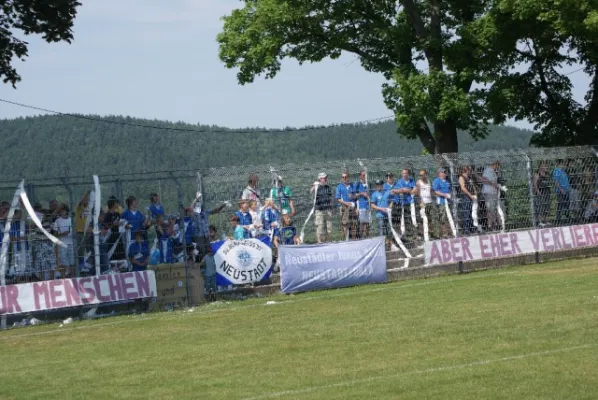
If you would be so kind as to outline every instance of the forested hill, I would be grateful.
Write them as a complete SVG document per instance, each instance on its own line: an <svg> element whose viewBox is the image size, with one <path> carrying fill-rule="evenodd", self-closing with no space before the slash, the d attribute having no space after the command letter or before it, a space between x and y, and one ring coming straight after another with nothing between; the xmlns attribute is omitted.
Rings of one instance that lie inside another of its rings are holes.
<svg viewBox="0 0 598 400"><path fill-rule="evenodd" d="M114 173L119 171L135 172L234 165L250 165L288 163L307 163L316 161L414 155L421 154L422 147L418 140L408 141L399 136L392 121L366 125L346 125L304 131L266 132L251 128L244 133L224 132L208 132L202 133L151 129L62 116L41 116L0 121L0 136L2 140L2 154L0 160L0 169L3 180L35 177ZM460 148L463 151L520 148L528 147L532 132L510 127L494 127L489 138L475 143L467 134L460 134ZM113 116L105 117L90 117L136 124L212 131L226 128Z"/></svg>

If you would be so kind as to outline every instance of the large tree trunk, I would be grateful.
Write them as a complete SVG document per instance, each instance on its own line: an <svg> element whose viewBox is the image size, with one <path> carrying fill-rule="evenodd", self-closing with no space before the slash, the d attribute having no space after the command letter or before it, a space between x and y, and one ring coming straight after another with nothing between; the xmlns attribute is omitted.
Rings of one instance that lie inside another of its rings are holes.
<svg viewBox="0 0 598 400"><path fill-rule="evenodd" d="M456 124L451 121L434 121L435 154L454 153L458 153L458 141Z"/></svg>

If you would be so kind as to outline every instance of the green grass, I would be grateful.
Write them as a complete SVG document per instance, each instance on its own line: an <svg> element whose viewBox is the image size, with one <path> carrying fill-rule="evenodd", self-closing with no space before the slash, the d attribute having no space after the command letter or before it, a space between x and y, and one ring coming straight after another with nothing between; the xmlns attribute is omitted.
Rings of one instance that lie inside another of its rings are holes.
<svg viewBox="0 0 598 400"><path fill-rule="evenodd" d="M52 325L0 332L0 351L3 361L0 370L0 398L28 399L99 398L164 399L240 399L244 398L333 399L497 399L598 398L598 263L595 258L414 281L205 306L186 312L142 315L76 323L62 327ZM266 301L277 301L275 305L265 305Z"/></svg>

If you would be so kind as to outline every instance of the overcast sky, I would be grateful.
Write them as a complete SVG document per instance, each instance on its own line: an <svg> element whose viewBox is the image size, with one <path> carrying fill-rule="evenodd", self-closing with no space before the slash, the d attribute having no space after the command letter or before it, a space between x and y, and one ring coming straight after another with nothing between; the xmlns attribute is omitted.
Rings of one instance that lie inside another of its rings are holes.
<svg viewBox="0 0 598 400"><path fill-rule="evenodd" d="M14 91L9 85L0 86L0 98L63 112L106 115L119 115L217 125L236 128L254 126L274 128L288 126L321 125L365 120L392 115L383 103L381 93L382 76L365 72L352 55L316 64L299 66L295 61L287 61L276 78L272 80L257 79L253 84L241 86L236 83L236 71L226 69L218 58L218 48L215 38L222 26L220 17L243 4L236 0L86 0L80 8L75 23L73 44L48 44L36 38L29 38L29 59L16 65L23 79ZM34 115L39 113L0 102L0 118ZM577 99L581 101L590 83L582 72L571 75ZM525 123L514 123L521 127L530 127Z"/></svg>

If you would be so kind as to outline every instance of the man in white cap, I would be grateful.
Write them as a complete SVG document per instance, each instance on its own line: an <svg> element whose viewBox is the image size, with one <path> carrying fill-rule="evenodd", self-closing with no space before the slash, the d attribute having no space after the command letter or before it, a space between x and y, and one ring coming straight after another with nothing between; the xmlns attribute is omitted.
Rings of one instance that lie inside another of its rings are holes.
<svg viewBox="0 0 598 400"><path fill-rule="evenodd" d="M323 172L318 175L318 181L312 185L310 190L312 193L316 189L315 204L315 223L316 227L317 243L327 242L332 232L332 213L333 207L332 192L327 182L327 174Z"/></svg>

